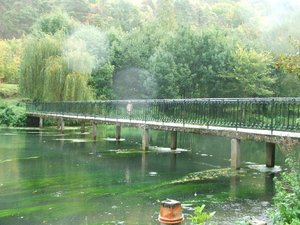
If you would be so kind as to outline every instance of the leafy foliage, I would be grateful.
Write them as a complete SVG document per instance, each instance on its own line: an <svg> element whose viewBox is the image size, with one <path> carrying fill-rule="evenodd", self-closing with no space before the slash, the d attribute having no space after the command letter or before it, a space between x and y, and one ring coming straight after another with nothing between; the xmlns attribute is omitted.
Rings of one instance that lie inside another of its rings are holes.
<svg viewBox="0 0 300 225"><path fill-rule="evenodd" d="M104 65L99 69L94 71L91 76L89 83L95 90L95 95L96 93L97 98L102 99L112 99L113 97L113 90L112 79L114 71L114 66L109 63L107 63Z"/></svg>
<svg viewBox="0 0 300 225"><path fill-rule="evenodd" d="M282 27L277 26L264 30L270 17L276 19L272 13L276 13L268 1L262 1L261 3L241 1L175 0L147 0L138 5L126 0L75 0L31 0L26 2L18 0L2 1L0 9L0 36L5 37L19 37L23 34L32 34L21 40L0 40L0 79L5 82L18 83L20 78L20 88L23 95L36 101L41 100L53 101L58 100L75 99L79 96L73 86L79 87L81 82L85 98L97 97L101 99L116 98L164 98L235 97L298 96L300 84L292 75L298 76L298 53L286 54L279 59L276 68L274 61L278 57L277 52L270 45L278 46L278 49L286 49L287 40L285 36L292 35L297 39L300 35L294 26L300 10L289 1L283 11L284 17L280 23ZM275 5L282 4L280 0ZM298 52L297 42L295 48Z"/></svg>
<svg viewBox="0 0 300 225"><path fill-rule="evenodd" d="M5 41L0 39L0 84L2 80L4 83L9 83L14 84L18 83L19 79L18 75L20 67L20 57L22 50L22 41L13 39L14 40Z"/></svg>
<svg viewBox="0 0 300 225"><path fill-rule="evenodd" d="M192 222L194 224L199 225L203 225L215 215L215 212L207 213L208 212L203 212L203 211L205 207L204 203L202 206L199 206L195 208L194 215L190 216L190 218L189 218Z"/></svg>
<svg viewBox="0 0 300 225"><path fill-rule="evenodd" d="M281 67L284 70L290 73L296 75L300 80L300 51L299 53L300 45L300 38L298 41L294 40L292 41L292 45L293 45L295 49L294 53L289 54L285 54L281 55L277 63L277 67Z"/></svg>
<svg viewBox="0 0 300 225"><path fill-rule="evenodd" d="M25 105L23 105L19 103L20 104L5 106L7 105L0 105L0 124L3 124L9 126L13 126L22 127L26 125L26 114Z"/></svg>
<svg viewBox="0 0 300 225"><path fill-rule="evenodd" d="M62 11L57 11L59 12L52 13L43 17L40 18L34 25L33 31L37 36L39 33L43 33L53 35L58 32L62 32L66 34L70 33L72 29L73 29L75 25L75 21L72 20L67 14Z"/></svg>
<svg viewBox="0 0 300 225"><path fill-rule="evenodd" d="M65 32L69 30L69 20L67 17L65 22L61 22L60 24L67 26L67 28L60 27L56 30L53 30L51 24L56 21L56 14L54 18L45 20L48 22L40 26L36 26L41 30L37 30L37 34L29 38L25 45L24 53L22 58L20 88L23 95L36 101L52 101L73 100L90 99L93 95L91 90L87 85L91 71L91 69L87 72L85 68L92 68L88 63L92 64L92 58L94 57L87 52L82 53L77 51L78 48L66 49L67 54L62 47L65 40ZM79 42L85 47L85 43L79 39ZM85 61L79 59L83 56ZM46 26L45 24L50 24L50 26Z"/></svg>
<svg viewBox="0 0 300 225"><path fill-rule="evenodd" d="M281 173L281 179L277 180L275 184L276 189L276 193L274 198L273 198L275 206L275 212L271 213L273 220L274 224L279 224L296 225L300 224L300 164L299 157L294 153L287 158L286 162L289 167L289 171Z"/></svg>
<svg viewBox="0 0 300 225"><path fill-rule="evenodd" d="M17 85L13 84L1 84L0 82L0 99L3 98L11 98L16 97L19 93L19 89Z"/></svg>

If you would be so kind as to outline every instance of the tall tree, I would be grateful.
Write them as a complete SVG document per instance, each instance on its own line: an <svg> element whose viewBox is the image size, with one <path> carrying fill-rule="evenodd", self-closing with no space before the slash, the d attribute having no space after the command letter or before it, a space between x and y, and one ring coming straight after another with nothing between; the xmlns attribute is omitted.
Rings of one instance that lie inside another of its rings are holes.
<svg viewBox="0 0 300 225"><path fill-rule="evenodd" d="M62 9L66 11L70 16L82 22L84 22L90 10L90 6L88 1L86 0L59 0L58 3L58 5L60 5Z"/></svg>
<svg viewBox="0 0 300 225"><path fill-rule="evenodd" d="M282 54L279 58L278 63L277 61L277 66L280 67L286 71L296 76L300 79L300 39L298 40L290 40L292 47L293 45L294 50L292 53L288 54Z"/></svg>
<svg viewBox="0 0 300 225"><path fill-rule="evenodd" d="M20 58L22 50L22 40L18 39L8 40L1 40L0 38L0 80L4 81L6 83L12 83L17 84L19 80L19 76Z"/></svg>
<svg viewBox="0 0 300 225"><path fill-rule="evenodd" d="M31 27L41 15L48 13L53 9L55 4L52 0L0 0L0 37L5 38L11 38L13 37L18 38L25 34L29 33L31 31Z"/></svg>
<svg viewBox="0 0 300 225"><path fill-rule="evenodd" d="M66 21L57 20L57 17L61 19L59 14L57 15L52 15L52 18L47 18L35 26L37 29L31 37L27 40L22 58L21 65L20 88L23 95L32 99L35 101L51 101L74 100L88 99L92 97L92 92L88 84L90 74L81 69L80 65L84 65L85 66L92 63L90 59L94 59L86 50L79 55L77 51L68 51L68 54L64 54L66 49L63 49L67 32L69 31L68 27L71 27L69 18L65 17ZM57 21L59 21L60 26L53 26ZM86 61L82 64L81 56ZM75 67L70 67L70 64L77 66ZM82 40L83 45L87 46Z"/></svg>

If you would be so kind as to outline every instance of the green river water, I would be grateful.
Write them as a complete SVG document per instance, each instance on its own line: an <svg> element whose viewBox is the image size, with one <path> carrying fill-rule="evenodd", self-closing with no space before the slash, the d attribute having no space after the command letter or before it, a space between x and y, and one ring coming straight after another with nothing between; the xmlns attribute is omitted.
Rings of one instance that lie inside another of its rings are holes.
<svg viewBox="0 0 300 225"><path fill-rule="evenodd" d="M0 128L0 225L31 225L44 224L61 225L122 224L134 225L159 224L157 220L159 213L160 201L167 199L175 199L182 202L185 216L184 224L191 224L187 217L193 213L194 207L204 204L207 211L217 211L211 224L236 224L236 222L253 216L259 219L266 219L266 210L271 207L271 199L274 194L274 185L272 180L276 173L264 171L265 153L265 144L245 140L241 145L241 153L242 169L237 172L232 171L228 168L230 164L230 140L226 138L183 133L178 134L178 144L179 150L172 152L169 148L169 133L164 131L156 131L150 130L150 150L146 152L141 151L141 131L136 128L122 128L122 140L118 144L114 139L114 126L98 126L97 142L93 142L90 133L80 134L79 129L69 128L62 134L53 128L45 129L18 129ZM274 170L279 170L284 163L284 158L277 146L276 151L276 166Z"/></svg>

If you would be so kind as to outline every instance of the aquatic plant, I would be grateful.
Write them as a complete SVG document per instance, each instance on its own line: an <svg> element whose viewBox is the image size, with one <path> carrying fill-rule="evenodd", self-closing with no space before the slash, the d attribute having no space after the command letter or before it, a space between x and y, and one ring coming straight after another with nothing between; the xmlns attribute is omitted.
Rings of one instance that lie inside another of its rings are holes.
<svg viewBox="0 0 300 225"><path fill-rule="evenodd" d="M204 203L202 206L200 206L196 207L194 211L194 215L192 215L188 218L193 222L191 223L199 225L204 225L206 221L210 220L215 214L215 211L210 213L204 212L203 211L205 207Z"/></svg>
<svg viewBox="0 0 300 225"><path fill-rule="evenodd" d="M177 184L191 182L205 180L211 180L215 179L219 177L230 177L236 175L237 175L237 171L231 170L231 168L223 168L219 169L214 169L203 171L202 171L191 173L187 175L180 179L175 180L170 183L175 184Z"/></svg>

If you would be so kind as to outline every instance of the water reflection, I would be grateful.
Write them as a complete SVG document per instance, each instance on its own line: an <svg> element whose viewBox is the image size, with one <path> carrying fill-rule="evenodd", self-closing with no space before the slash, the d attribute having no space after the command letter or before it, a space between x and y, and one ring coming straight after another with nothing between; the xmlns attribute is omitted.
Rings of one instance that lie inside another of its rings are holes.
<svg viewBox="0 0 300 225"><path fill-rule="evenodd" d="M141 172L143 179L145 176L146 168L147 164L146 159L146 153L147 155L146 151L143 151L141 157Z"/></svg>
<svg viewBox="0 0 300 225"><path fill-rule="evenodd" d="M230 198L232 199L236 199L237 197L237 187L240 181L240 177L236 175L232 176L230 178Z"/></svg>
<svg viewBox="0 0 300 225"><path fill-rule="evenodd" d="M177 160L176 162L177 156L177 154L172 152L170 155L170 172L176 172L176 168L177 168L176 164Z"/></svg>

